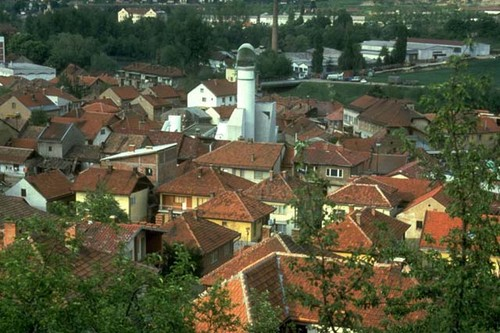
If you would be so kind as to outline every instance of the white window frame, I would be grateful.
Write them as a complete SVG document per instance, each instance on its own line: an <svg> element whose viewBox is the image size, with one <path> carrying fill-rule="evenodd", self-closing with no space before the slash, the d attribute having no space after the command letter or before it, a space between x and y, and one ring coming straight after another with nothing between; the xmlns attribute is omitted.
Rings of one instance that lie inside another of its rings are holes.
<svg viewBox="0 0 500 333"><path fill-rule="evenodd" d="M326 168L325 175L330 178L343 178L343 171L342 169L334 168Z"/></svg>

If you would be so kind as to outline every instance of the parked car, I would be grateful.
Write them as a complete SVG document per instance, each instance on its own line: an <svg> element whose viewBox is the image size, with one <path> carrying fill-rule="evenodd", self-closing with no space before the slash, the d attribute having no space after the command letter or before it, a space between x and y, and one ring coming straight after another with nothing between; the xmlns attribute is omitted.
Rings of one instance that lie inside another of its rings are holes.
<svg viewBox="0 0 500 333"><path fill-rule="evenodd" d="M361 81L361 77L359 76L354 76L353 78L352 76L351 82L359 82Z"/></svg>

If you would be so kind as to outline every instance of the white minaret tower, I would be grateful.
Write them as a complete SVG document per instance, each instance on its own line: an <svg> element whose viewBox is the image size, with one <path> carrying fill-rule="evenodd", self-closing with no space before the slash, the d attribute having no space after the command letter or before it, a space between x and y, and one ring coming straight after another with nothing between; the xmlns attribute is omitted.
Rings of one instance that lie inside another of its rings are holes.
<svg viewBox="0 0 500 333"><path fill-rule="evenodd" d="M238 50L236 65L237 73L237 108L243 110L244 116L244 127L243 136L247 139L255 139L255 72L256 56L255 51L252 45L248 43L244 43Z"/></svg>

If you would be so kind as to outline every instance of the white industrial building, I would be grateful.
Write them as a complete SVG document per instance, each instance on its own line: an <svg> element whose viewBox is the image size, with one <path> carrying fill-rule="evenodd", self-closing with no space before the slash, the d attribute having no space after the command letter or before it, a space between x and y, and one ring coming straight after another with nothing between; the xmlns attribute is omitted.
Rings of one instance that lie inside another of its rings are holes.
<svg viewBox="0 0 500 333"><path fill-rule="evenodd" d="M43 79L48 81L54 79L56 76L56 70L50 67L39 65L31 63L17 62L11 62L7 63L0 63L0 76L10 77L11 76L15 76L22 77L28 80Z"/></svg>

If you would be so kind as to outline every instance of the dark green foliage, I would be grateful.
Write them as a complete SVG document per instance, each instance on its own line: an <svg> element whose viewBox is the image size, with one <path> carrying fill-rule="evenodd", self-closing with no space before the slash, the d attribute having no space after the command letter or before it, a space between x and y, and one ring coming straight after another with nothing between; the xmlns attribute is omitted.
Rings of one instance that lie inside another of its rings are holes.
<svg viewBox="0 0 500 333"><path fill-rule="evenodd" d="M269 297L269 292L260 293L256 290L250 290L249 298L249 302L251 305L251 313L252 323L245 328L248 333L274 333L278 332L281 323L280 314L283 311L279 308L275 308L270 302Z"/></svg>
<svg viewBox="0 0 500 333"><path fill-rule="evenodd" d="M323 71L323 52L324 52L322 36L319 33L316 37L315 44L315 48L312 55L312 71L317 74L321 74Z"/></svg>
<svg viewBox="0 0 500 333"><path fill-rule="evenodd" d="M396 27L396 42L390 56L391 58L391 63L400 64L404 64L405 62L407 50L407 29L405 25L401 24Z"/></svg>
<svg viewBox="0 0 500 333"><path fill-rule="evenodd" d="M161 275L169 275L178 263L179 259L177 256L180 247L184 248L184 252L189 253L193 274L198 277L201 277L203 269L202 262L202 255L199 250L186 248L181 244L169 245L166 241L163 245L163 249L161 271Z"/></svg>
<svg viewBox="0 0 500 333"><path fill-rule="evenodd" d="M342 53L338 60L338 66L343 70L352 70L356 71L365 68L366 64L364 59L361 53L360 45L352 42L350 38L348 38L345 45L346 45L342 52Z"/></svg>
<svg viewBox="0 0 500 333"><path fill-rule="evenodd" d="M46 126L49 121L49 118L46 112L42 110L33 110L31 113L30 122L32 125L37 126Z"/></svg>
<svg viewBox="0 0 500 333"><path fill-rule="evenodd" d="M258 56L257 61L257 71L262 79L281 78L288 78L292 74L292 70L291 63L284 55L277 53L271 50L267 50Z"/></svg>

